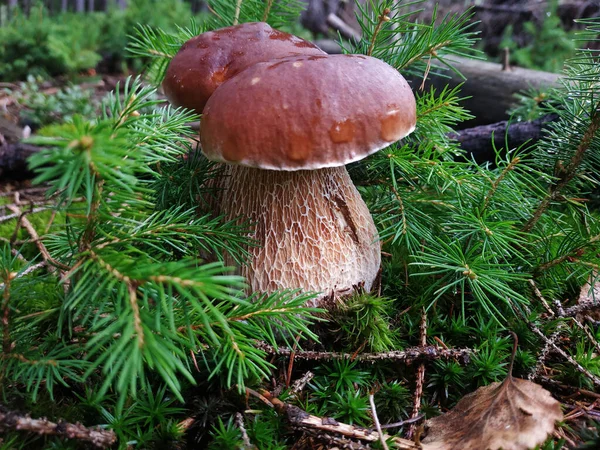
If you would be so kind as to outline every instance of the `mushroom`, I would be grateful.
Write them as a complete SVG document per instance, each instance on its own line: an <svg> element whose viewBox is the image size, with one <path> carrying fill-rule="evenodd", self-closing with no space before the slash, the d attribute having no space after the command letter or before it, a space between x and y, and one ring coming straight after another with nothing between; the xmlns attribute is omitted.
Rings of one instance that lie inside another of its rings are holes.
<svg viewBox="0 0 600 450"><path fill-rule="evenodd" d="M221 211L230 219L241 217L255 224L253 237L259 245L250 249L251 261L240 269L253 291L264 292L293 288L322 293L312 304L325 307L325 299L350 293L359 285L370 291L380 267L380 245L376 228L369 211L343 165L362 159L411 133L416 125L416 108L414 96L406 81L394 68L375 58L358 55L315 55L293 57L254 64L220 85L209 98L204 109L200 129L201 150L209 159L231 164L230 176L221 198Z"/></svg>
<svg viewBox="0 0 600 450"><path fill-rule="evenodd" d="M184 43L169 65L162 85L166 96L173 105L186 107L201 113L208 99L219 85L253 64L277 58L298 55L325 55L325 53L313 44L296 36L273 29L267 23L246 23L200 34Z"/></svg>

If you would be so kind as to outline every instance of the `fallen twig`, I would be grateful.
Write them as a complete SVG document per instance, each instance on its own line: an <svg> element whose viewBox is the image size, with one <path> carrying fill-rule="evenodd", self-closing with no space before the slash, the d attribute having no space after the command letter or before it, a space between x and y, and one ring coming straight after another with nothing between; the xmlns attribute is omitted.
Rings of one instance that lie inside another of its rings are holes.
<svg viewBox="0 0 600 450"><path fill-rule="evenodd" d="M425 366L422 362L417 369L416 384L412 413L410 419L415 418L419 415L425 375ZM421 316L420 331L420 343L423 348L427 345L426 339L427 337L427 317L424 309ZM416 430L416 425L413 421L410 425L406 436L411 439L414 435Z"/></svg>
<svg viewBox="0 0 600 450"><path fill-rule="evenodd" d="M249 449L256 449L256 445L255 447L251 442L247 432L245 428L244 423L243 417L241 413L237 412L235 416L235 421L237 426L240 431L244 445L243 450Z"/></svg>
<svg viewBox="0 0 600 450"><path fill-rule="evenodd" d="M588 370L582 366L574 359L567 353L559 347L547 337L542 333L540 329L532 323L529 322L528 324L531 330L537 335L545 342L564 358L580 372L589 378L595 385L600 387L600 379Z"/></svg>
<svg viewBox="0 0 600 450"><path fill-rule="evenodd" d="M400 427L417 422L424 418L424 414L421 414L417 416L403 421L396 422L389 424L381 425L381 428L384 429L395 428Z"/></svg>
<svg viewBox="0 0 600 450"><path fill-rule="evenodd" d="M74 439L89 442L97 447L106 448L114 444L117 439L114 431L95 428L89 428L77 423L74 424L65 422L54 423L46 419L33 419L27 415L8 410L0 404L0 431L12 430L23 431L34 433L41 435L54 435L69 439Z"/></svg>
<svg viewBox="0 0 600 450"><path fill-rule="evenodd" d="M379 435L380 441L382 446L384 450L389 450L389 447L388 447L378 418L374 401L374 396L371 392L369 395L369 401L371 409L371 412L374 424Z"/></svg>
<svg viewBox="0 0 600 450"><path fill-rule="evenodd" d="M307 371L303 376L295 381L294 382L291 387L290 393L297 396L304 388L309 381L314 377L314 373L310 371Z"/></svg>
<svg viewBox="0 0 600 450"><path fill-rule="evenodd" d="M305 351L295 351L295 359L319 361L326 360L346 359L365 362L372 362L384 360L391 360L410 364L418 360L423 360L425 361L443 359L454 359L466 365L470 361L471 349L446 349L440 346L425 346L423 347L414 347L403 350L374 353L362 353L354 355L349 353L331 352ZM255 347L269 354L283 356L289 356L292 351L286 348L276 348L263 342L257 342Z"/></svg>
<svg viewBox="0 0 600 450"><path fill-rule="evenodd" d="M247 389L248 393L256 396L262 400L267 400L266 404L272 405L279 414L285 415L290 424L295 427L315 430L319 430L330 433L338 434L355 439L370 442L376 442L382 439L387 441L391 439L396 444L396 448L403 450L415 450L420 448L414 442L404 439L384 434L380 436L378 432L360 427L339 422L332 418L320 417L309 414L305 411L293 405L283 402L269 393L264 391L257 396L255 391Z"/></svg>
<svg viewBox="0 0 600 450"><path fill-rule="evenodd" d="M59 268L63 270L69 270L69 267L55 260L50 254L42 242L37 233L35 229L31 223L25 216L18 207L9 204L8 209L10 210L19 217L20 215L20 224L24 227L31 237L32 242L37 246L44 260L46 261L51 265ZM35 212L35 208L34 210L31 212Z"/></svg>
<svg viewBox="0 0 600 450"><path fill-rule="evenodd" d="M574 317L580 314L583 314L591 311L595 309L597 310L600 309L600 302L592 300L583 300L578 304L572 307L566 309L563 314L559 315L562 317Z"/></svg>

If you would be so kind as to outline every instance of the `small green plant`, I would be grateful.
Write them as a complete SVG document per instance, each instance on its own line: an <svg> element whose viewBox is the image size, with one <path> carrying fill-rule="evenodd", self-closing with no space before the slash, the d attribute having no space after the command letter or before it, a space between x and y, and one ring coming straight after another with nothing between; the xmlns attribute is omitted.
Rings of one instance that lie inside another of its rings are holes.
<svg viewBox="0 0 600 450"><path fill-rule="evenodd" d="M208 448L212 450L243 448L244 444L242 440L242 436L240 430L235 426L232 418L225 424L221 418L217 418L217 424L213 428L212 432L213 440Z"/></svg>
<svg viewBox="0 0 600 450"><path fill-rule="evenodd" d="M339 324L340 332L350 351L354 351L358 349L364 349L368 351L385 351L397 347L394 335L391 331L390 320L390 312L392 308L392 303L390 299L362 293L353 295L341 309L338 313L333 316L333 320Z"/></svg>
<svg viewBox="0 0 600 450"><path fill-rule="evenodd" d="M329 399L328 404L331 415L342 422L364 426L368 424L370 419L369 410L369 403L367 397L360 392L360 390L348 390L344 393L334 393L333 397Z"/></svg>
<svg viewBox="0 0 600 450"><path fill-rule="evenodd" d="M71 120L75 114L92 121L100 109L100 101L94 99L92 91L82 89L78 86L68 86L50 94L44 93L41 88L42 78L29 75L26 82L20 83L19 89L12 94L22 108L19 113L21 123L25 123L37 129L42 126Z"/></svg>
<svg viewBox="0 0 600 450"><path fill-rule="evenodd" d="M509 49L511 61L522 67L560 73L566 60L574 56L577 46L574 40L574 33L565 30L557 13L558 0L553 0L548 3L548 9L545 15L545 19L541 26L531 22L525 22L523 26L525 33L530 37L530 43L523 47L518 47L512 38L514 27L510 24L506 29L500 47Z"/></svg>

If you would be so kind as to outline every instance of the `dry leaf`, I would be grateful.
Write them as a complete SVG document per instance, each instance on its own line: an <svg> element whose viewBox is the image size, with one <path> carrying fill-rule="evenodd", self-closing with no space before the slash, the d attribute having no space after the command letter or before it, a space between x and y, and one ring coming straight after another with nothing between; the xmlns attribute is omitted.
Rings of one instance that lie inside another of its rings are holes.
<svg viewBox="0 0 600 450"><path fill-rule="evenodd" d="M561 420L563 416L559 402L552 398L550 393L538 385L526 380L515 378L509 375L505 382L492 384L482 387L461 399L454 409L445 414L427 421L427 437L422 441L426 450L483 450L487 449L520 450L532 448L545 441L549 434L553 432L555 422Z"/></svg>

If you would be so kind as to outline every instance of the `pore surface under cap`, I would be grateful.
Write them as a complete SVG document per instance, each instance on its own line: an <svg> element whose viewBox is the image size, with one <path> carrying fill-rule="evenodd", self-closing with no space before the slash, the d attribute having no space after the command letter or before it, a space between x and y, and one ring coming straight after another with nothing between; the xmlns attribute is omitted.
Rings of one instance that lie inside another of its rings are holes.
<svg viewBox="0 0 600 450"><path fill-rule="evenodd" d="M413 132L416 121L416 108L414 96L407 82L394 68L375 58L358 55L316 56L295 57L255 64L224 83L216 89L204 108L200 131L202 150L209 159L265 169L284 170L298 170L340 166L361 159Z"/></svg>
<svg viewBox="0 0 600 450"><path fill-rule="evenodd" d="M201 34L187 41L171 61L167 70L163 86L165 94L172 104L192 109L200 114L209 97L220 84L255 63L293 55L324 55L325 53L313 44L293 35L273 29L267 23L246 23Z"/></svg>

